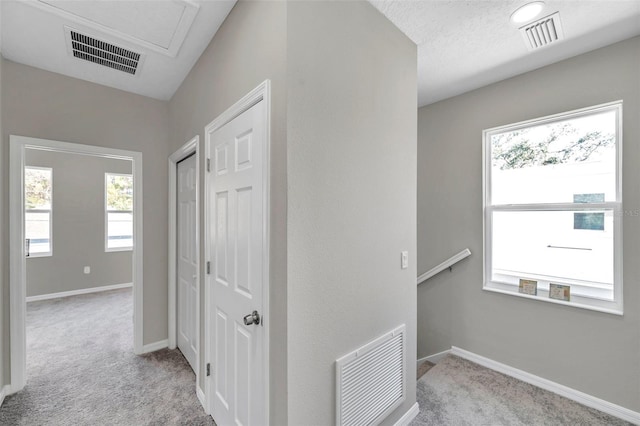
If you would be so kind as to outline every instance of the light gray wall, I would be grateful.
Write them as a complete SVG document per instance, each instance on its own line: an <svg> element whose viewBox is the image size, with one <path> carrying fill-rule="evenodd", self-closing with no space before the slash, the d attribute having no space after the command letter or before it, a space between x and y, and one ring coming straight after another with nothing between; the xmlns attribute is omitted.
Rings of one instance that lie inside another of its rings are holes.
<svg viewBox="0 0 640 426"><path fill-rule="evenodd" d="M4 60L2 74L2 123L1 166L4 182L0 198L4 204L3 241L5 249L4 253L8 253L8 171L9 134L129 150L141 152L143 157L144 283L144 343L147 344L166 339L167 335L167 271L167 187L168 127L168 104L122 91L71 78ZM4 325L5 355L9 346L7 321ZM5 357L5 383L9 375L9 359ZM8 270L4 270L4 292L8 289ZM7 298L3 307L8 310Z"/></svg>
<svg viewBox="0 0 640 426"><path fill-rule="evenodd" d="M204 170L204 127L219 115L266 79L270 79L272 84L271 176L271 207L270 322L271 326L270 355L270 411L271 425L287 425L286 351L287 319L286 234L286 59L287 2L245 1L241 0L235 6L203 54L170 102L170 152L174 151L196 135L200 135L202 151L200 170ZM204 238L201 238L201 294L204 294ZM200 345L201 373L204 365L204 345ZM201 176L200 199L204 199L204 181ZM204 326L201 326L200 342L204 342ZM204 211L204 203L201 203L200 216ZM206 375L200 374L201 386ZM205 300L201 297L201 310Z"/></svg>
<svg viewBox="0 0 640 426"><path fill-rule="evenodd" d="M419 252L418 271L423 272L465 247L469 247L474 254L459 265L424 284L418 293L418 357L424 356L457 346L636 411L640 411L640 264L640 217L626 214L623 221L624 245L624 317L482 291L482 130L488 128L621 99L624 99L623 132L623 210L631 213L640 208L640 127L640 38L636 37L460 96L419 109L418 146L418 244Z"/></svg>
<svg viewBox="0 0 640 426"><path fill-rule="evenodd" d="M52 256L27 258L26 268L27 276L26 280L27 296L34 296L132 282L132 251L105 252L105 173L131 174L132 168L131 161L104 158L74 154L25 149L25 162L26 166L51 167L53 175L53 198L52 215L53 251ZM91 274L84 274L83 270L84 266L90 266Z"/></svg>
<svg viewBox="0 0 640 426"><path fill-rule="evenodd" d="M287 132L288 138L288 360L289 424L335 424L335 360L402 324L407 326L407 400L382 423L391 425L415 403L416 267L416 144L417 117L416 104L416 46L367 1L350 2L290 2L288 9L287 57L288 75ZM409 268L401 271L400 256L402 250L410 251Z"/></svg>

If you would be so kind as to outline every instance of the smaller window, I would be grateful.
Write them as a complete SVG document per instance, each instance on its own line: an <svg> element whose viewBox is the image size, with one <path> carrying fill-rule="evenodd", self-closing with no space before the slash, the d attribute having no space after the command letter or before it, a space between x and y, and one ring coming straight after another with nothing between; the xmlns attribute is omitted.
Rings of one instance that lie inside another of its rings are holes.
<svg viewBox="0 0 640 426"><path fill-rule="evenodd" d="M133 247L133 176L123 174L105 173L105 247L106 251L116 251L131 250Z"/></svg>
<svg viewBox="0 0 640 426"><path fill-rule="evenodd" d="M37 257L52 256L52 169L39 167L25 167L24 183L25 197L25 250L28 257Z"/></svg>
<svg viewBox="0 0 640 426"><path fill-rule="evenodd" d="M574 213L574 230L594 230L605 231L605 214L601 212L599 213ZM573 203L605 203L605 193L597 193L595 194L573 194Z"/></svg>

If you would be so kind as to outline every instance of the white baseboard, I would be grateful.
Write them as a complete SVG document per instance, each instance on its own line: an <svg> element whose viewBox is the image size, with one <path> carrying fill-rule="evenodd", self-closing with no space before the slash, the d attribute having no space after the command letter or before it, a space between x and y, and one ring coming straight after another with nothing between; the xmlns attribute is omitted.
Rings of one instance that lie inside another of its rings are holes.
<svg viewBox="0 0 640 426"><path fill-rule="evenodd" d="M3 403L6 396L10 394L11 394L10 389L10 385L4 385L0 391L0 405L1 407Z"/></svg>
<svg viewBox="0 0 640 426"><path fill-rule="evenodd" d="M411 408L393 425L396 426L408 426L411 421L416 417L419 412L419 406L417 402L415 402Z"/></svg>
<svg viewBox="0 0 640 426"><path fill-rule="evenodd" d="M450 349L452 354L525 382L554 393L579 403L635 424L640 424L640 413L631 410L563 385L490 359L454 346Z"/></svg>
<svg viewBox="0 0 640 426"><path fill-rule="evenodd" d="M441 352L427 356L428 357L421 358L417 360L417 367L425 361L428 361L433 363L436 364L443 358L450 353L451 353L451 350L446 350Z"/></svg>
<svg viewBox="0 0 640 426"><path fill-rule="evenodd" d="M206 403L206 400L204 392L197 383L196 386L196 393L197 397L201 404L206 414L210 414Z"/></svg>
<svg viewBox="0 0 640 426"><path fill-rule="evenodd" d="M147 344L143 346L141 354L143 354L153 352L161 349L168 348L168 339L164 339L166 340L158 341L153 343Z"/></svg>
<svg viewBox="0 0 640 426"><path fill-rule="evenodd" d="M41 295L36 296L32 296L26 297L26 302L30 302L46 300L65 297L107 291L132 287L134 285L131 283L126 283L122 284L119 284L103 286L74 290Z"/></svg>

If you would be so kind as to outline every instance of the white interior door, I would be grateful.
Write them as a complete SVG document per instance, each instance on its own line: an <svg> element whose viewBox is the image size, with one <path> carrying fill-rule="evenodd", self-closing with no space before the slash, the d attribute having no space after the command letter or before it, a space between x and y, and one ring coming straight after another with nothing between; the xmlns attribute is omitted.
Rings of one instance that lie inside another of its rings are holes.
<svg viewBox="0 0 640 426"><path fill-rule="evenodd" d="M197 367L198 340L197 323L198 284L197 275L198 262L197 255L196 222L197 218L196 205L196 156L192 155L177 164L177 240L178 244L177 275L177 343L178 347L188 361L194 371Z"/></svg>
<svg viewBox="0 0 640 426"><path fill-rule="evenodd" d="M210 183L209 207L211 228L211 297L210 328L213 334L211 349L212 361L212 414L217 425L256 425L265 423L265 374L264 357L265 331L261 315L263 311L263 251L265 239L264 210L265 125L263 100L213 133L209 139L212 169L208 176Z"/></svg>

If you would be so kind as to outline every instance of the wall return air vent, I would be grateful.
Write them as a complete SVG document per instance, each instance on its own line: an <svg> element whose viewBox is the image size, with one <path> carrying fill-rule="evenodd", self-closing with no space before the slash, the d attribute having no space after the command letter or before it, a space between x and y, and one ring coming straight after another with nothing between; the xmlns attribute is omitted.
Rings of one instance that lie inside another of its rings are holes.
<svg viewBox="0 0 640 426"><path fill-rule="evenodd" d="M135 75L143 57L141 53L135 52L81 33L65 26L68 50L74 57L130 74Z"/></svg>
<svg viewBox="0 0 640 426"><path fill-rule="evenodd" d="M563 39L564 37L560 21L560 17L558 12L530 23L520 28L521 33L529 50L533 51Z"/></svg>

